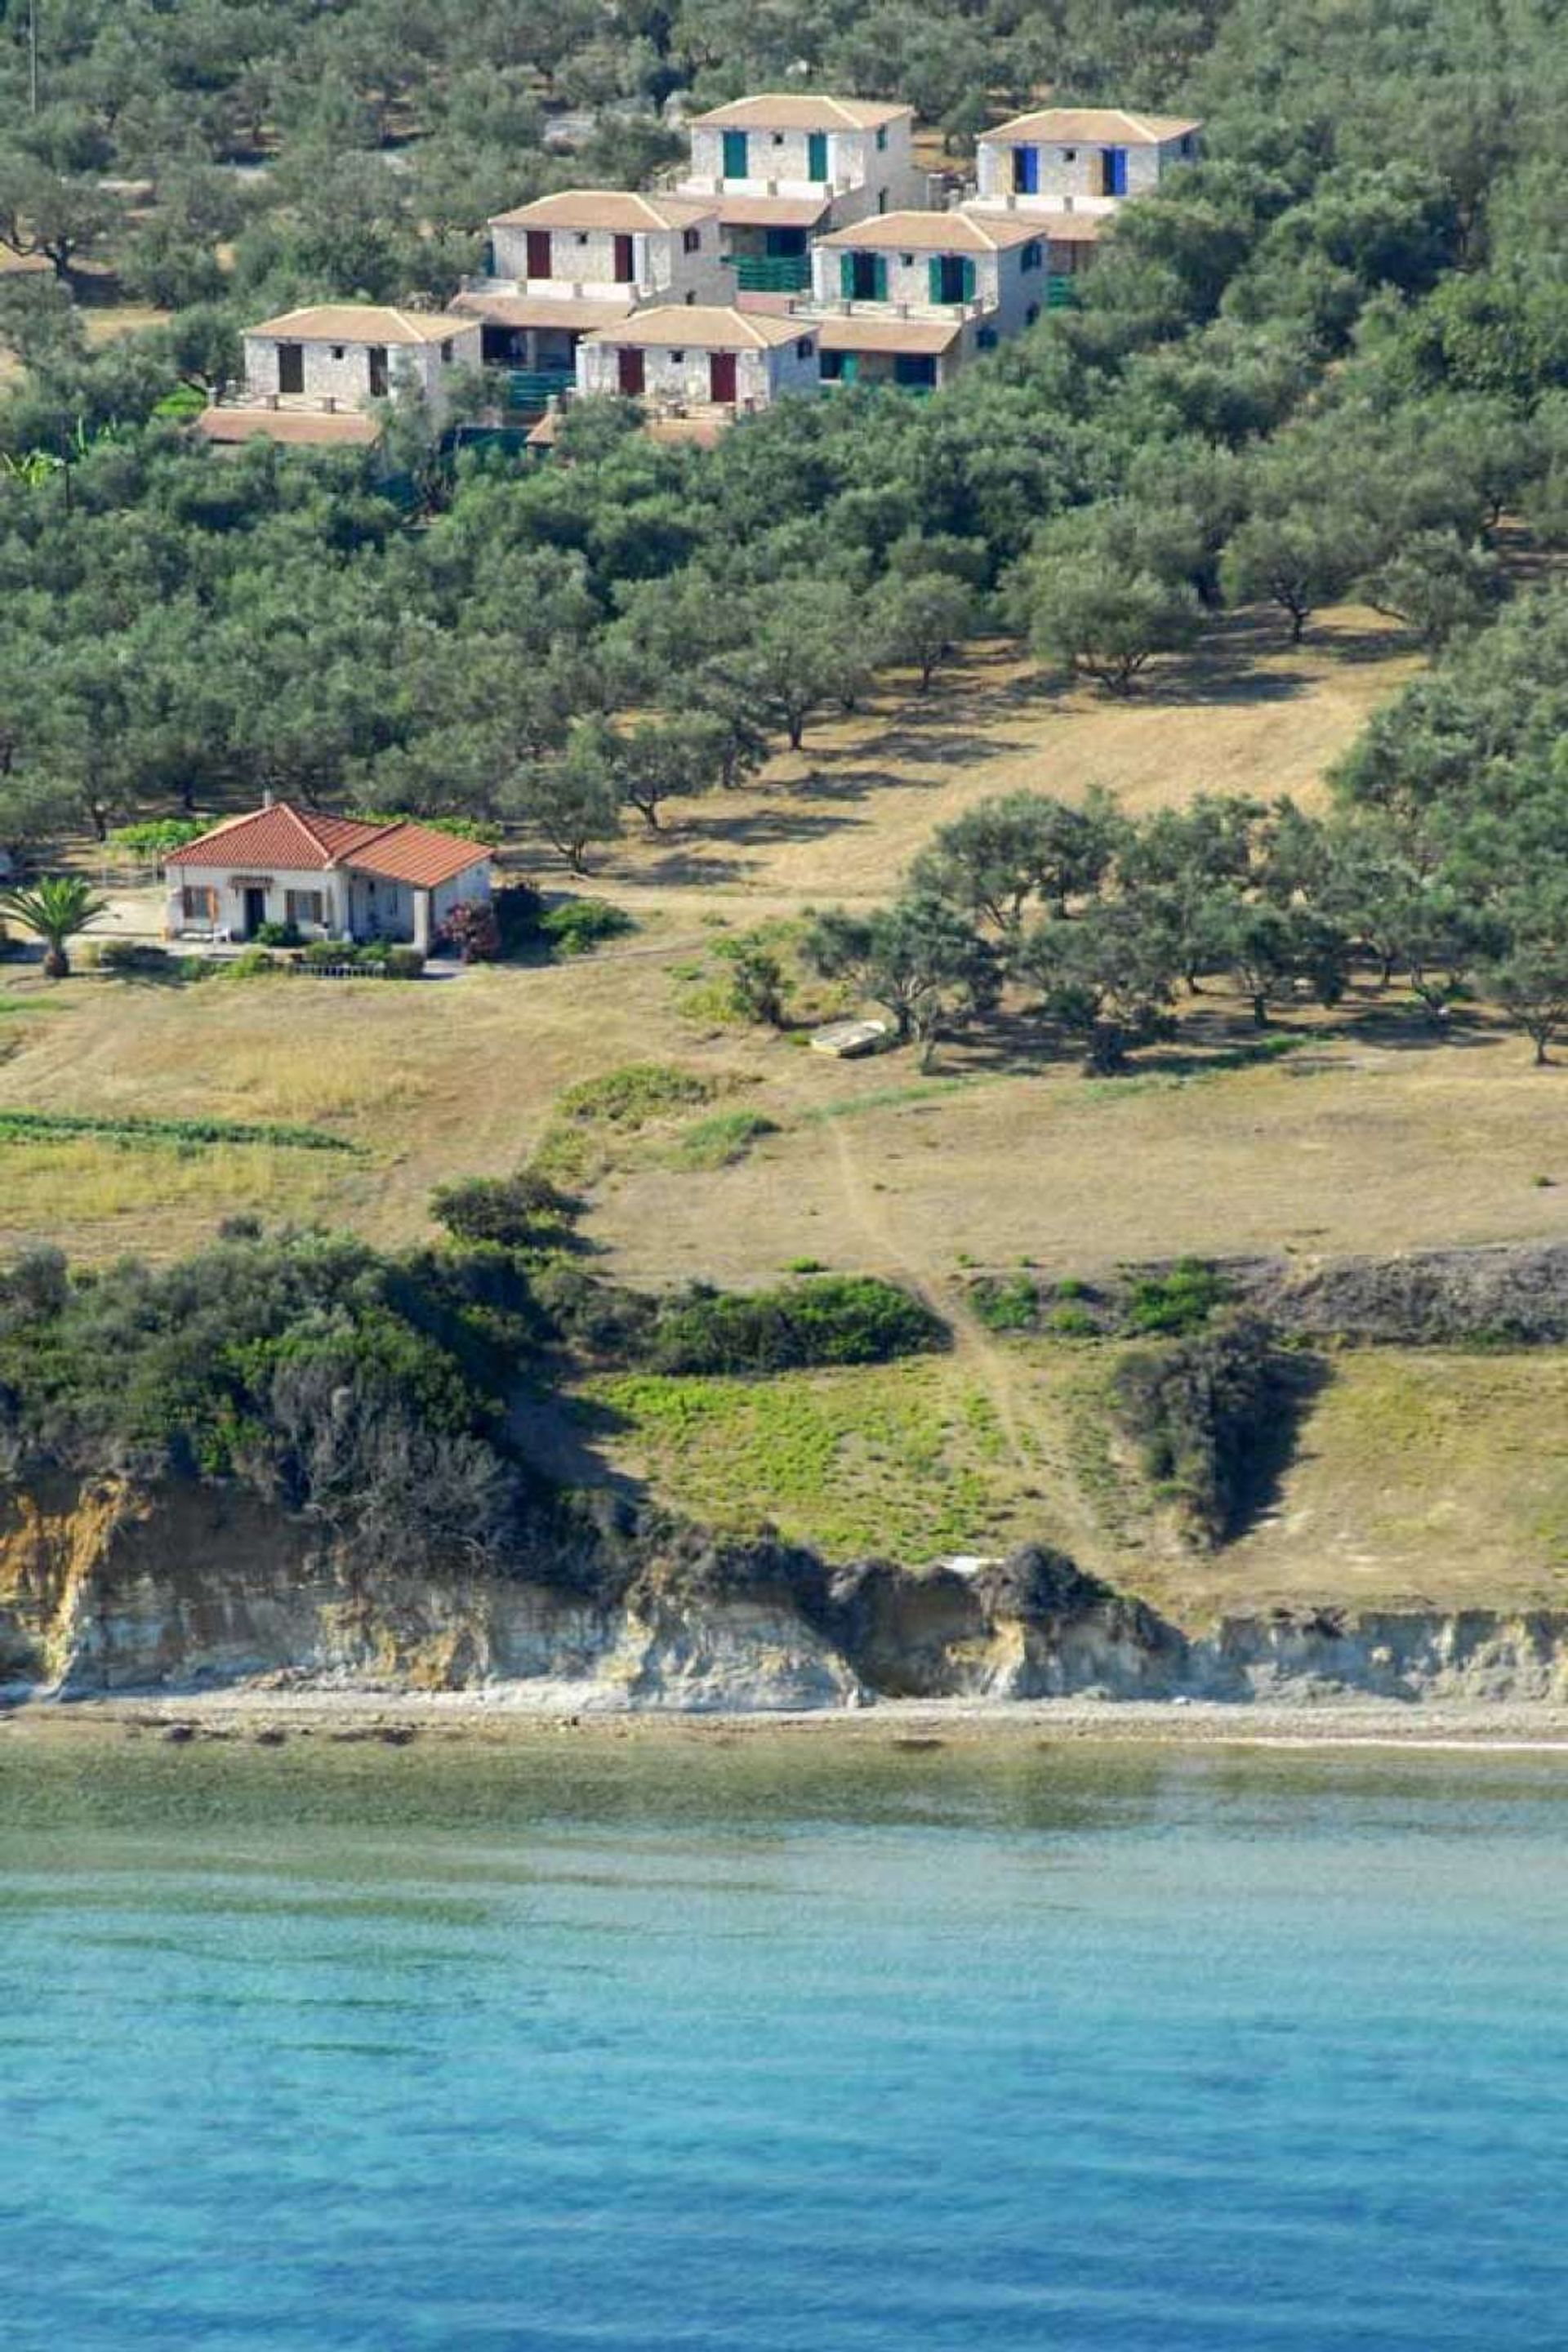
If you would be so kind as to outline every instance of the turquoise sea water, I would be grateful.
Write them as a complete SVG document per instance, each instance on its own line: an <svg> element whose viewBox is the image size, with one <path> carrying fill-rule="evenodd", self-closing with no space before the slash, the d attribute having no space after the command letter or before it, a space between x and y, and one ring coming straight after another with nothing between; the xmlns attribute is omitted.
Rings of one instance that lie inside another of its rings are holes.
<svg viewBox="0 0 1568 2352"><path fill-rule="evenodd" d="M0 2340L9 2352L458 2352L577 2347L771 2352L1558 2352L1568 2337L1567 1759L1310 1757L1007 1748L859 1755L806 1737L708 1744L572 1738L496 1752L426 1738L402 1751L294 1739L286 1748L96 1741L53 1753L0 1731Z"/></svg>

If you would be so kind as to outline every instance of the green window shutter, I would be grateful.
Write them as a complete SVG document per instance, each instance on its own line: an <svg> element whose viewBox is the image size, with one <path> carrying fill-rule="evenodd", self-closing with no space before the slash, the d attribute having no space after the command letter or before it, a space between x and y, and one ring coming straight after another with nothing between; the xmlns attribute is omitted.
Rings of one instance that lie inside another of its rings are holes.
<svg viewBox="0 0 1568 2352"><path fill-rule="evenodd" d="M963 299L966 302L974 299L976 284L976 266L973 258L965 257L962 264Z"/></svg>
<svg viewBox="0 0 1568 2352"><path fill-rule="evenodd" d="M859 354L852 352L841 354L840 380L847 383L853 383L858 380L859 372Z"/></svg>
<svg viewBox="0 0 1568 2352"><path fill-rule="evenodd" d="M933 304L940 304L943 299L943 275L942 257L933 255L928 265L929 289L929 299Z"/></svg>
<svg viewBox="0 0 1568 2352"><path fill-rule="evenodd" d="M827 140L826 133L813 132L808 134L807 178L819 184L828 179Z"/></svg>
<svg viewBox="0 0 1568 2352"><path fill-rule="evenodd" d="M877 255L874 261L874 299L881 302L887 299L888 267L885 256Z"/></svg>
<svg viewBox="0 0 1568 2352"><path fill-rule="evenodd" d="M848 251L840 256L840 289L842 297L846 299L853 299L855 288L855 256Z"/></svg>

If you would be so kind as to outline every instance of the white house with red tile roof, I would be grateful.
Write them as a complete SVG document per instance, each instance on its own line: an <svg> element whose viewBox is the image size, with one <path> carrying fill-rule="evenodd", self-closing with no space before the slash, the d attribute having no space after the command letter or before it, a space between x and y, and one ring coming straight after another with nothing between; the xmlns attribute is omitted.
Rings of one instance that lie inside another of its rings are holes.
<svg viewBox="0 0 1568 2352"><path fill-rule="evenodd" d="M428 953L459 902L488 901L491 894L490 849L410 821L378 822L328 815L279 801L216 826L165 857L168 895L166 927L169 936L251 938L266 924L292 923L305 938L404 940Z"/></svg>

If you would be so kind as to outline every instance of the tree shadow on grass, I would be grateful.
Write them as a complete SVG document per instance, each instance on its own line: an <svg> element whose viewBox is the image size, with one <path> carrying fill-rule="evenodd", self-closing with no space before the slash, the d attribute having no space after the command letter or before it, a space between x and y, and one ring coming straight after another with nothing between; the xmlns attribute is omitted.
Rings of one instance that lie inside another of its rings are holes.
<svg viewBox="0 0 1568 2352"><path fill-rule="evenodd" d="M1319 1397L1334 1376L1326 1358L1302 1349L1276 1348L1269 1360L1271 1410L1247 1450L1242 1467L1232 1484L1229 1507L1219 1549L1240 1539L1281 1505L1287 1477L1300 1457L1301 1434Z"/></svg>
<svg viewBox="0 0 1568 2352"><path fill-rule="evenodd" d="M554 1389L549 1391L526 1391L514 1397L508 1413L507 1433L511 1444L528 1466L557 1486L606 1491L629 1503L642 1500L647 1492L646 1483L616 1466L605 1451L613 1438L632 1427L631 1418L601 1400Z"/></svg>

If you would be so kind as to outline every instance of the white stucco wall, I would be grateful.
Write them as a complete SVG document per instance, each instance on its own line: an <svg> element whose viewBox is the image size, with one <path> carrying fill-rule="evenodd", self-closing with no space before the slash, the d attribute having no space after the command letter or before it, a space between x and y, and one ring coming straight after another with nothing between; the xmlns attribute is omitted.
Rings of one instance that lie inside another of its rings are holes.
<svg viewBox="0 0 1568 2352"><path fill-rule="evenodd" d="M795 341L762 350L746 348L736 351L736 404L763 406L785 394L816 392L820 384L816 340L803 335L807 355L803 356ZM711 400L710 352L706 349L674 350L657 346L644 349L645 378L643 397L651 404L702 405ZM619 345L588 340L579 346L577 360L578 390L585 395L614 394L619 391Z"/></svg>
<svg viewBox="0 0 1568 2352"><path fill-rule="evenodd" d="M453 879L437 886L431 894L434 931L439 931L457 904L466 901L488 903L492 896L492 871L489 861L485 860L465 870Z"/></svg>
<svg viewBox="0 0 1568 2352"><path fill-rule="evenodd" d="M331 397L345 409L360 409L371 402L369 342L247 335L244 340L246 389L253 396L276 395L279 390L279 349L285 341L298 341L300 349L304 398L321 404ZM480 367L481 340L479 322L458 328L445 344L386 346L388 391L391 398L417 385L436 415L445 408L447 385L454 371Z"/></svg>
<svg viewBox="0 0 1568 2352"><path fill-rule="evenodd" d="M690 225L697 248L688 253L682 230L632 232L634 278L629 281L616 277L615 231L550 229L552 277L529 278L528 270L528 231L526 226L497 224L490 230L497 281L519 286L531 297L570 299L575 289L600 294L630 294L641 301L659 298L715 303L728 299L732 284L721 255L717 216Z"/></svg>
<svg viewBox="0 0 1568 2352"><path fill-rule="evenodd" d="M1015 202L1019 209L1075 210L1094 213L1112 212L1122 199L1101 194L1101 161L1107 142L1078 146L1042 144L1035 142L986 141L977 146L976 162L979 202L1004 205ZM1127 198L1149 193L1168 171L1189 159L1178 140L1160 144L1127 144L1125 150L1127 160ZM1014 195L1014 144L1037 144L1039 159L1037 192Z"/></svg>
<svg viewBox="0 0 1568 2352"><path fill-rule="evenodd" d="M786 195L862 189L868 193L867 210L875 209L878 192L886 193L885 210L913 205L925 183L912 163L912 121L904 117L886 124L884 143L879 148L877 131L829 130L826 133L827 179L810 178L810 133L800 130L755 128L746 131L748 171L743 177L724 177L724 135L721 128L691 127L691 183L737 193L763 193L772 186Z"/></svg>
<svg viewBox="0 0 1568 2352"><path fill-rule="evenodd" d="M323 921L316 926L300 919L300 927L305 937L342 937L347 921L346 878L342 873L312 870L260 869L238 876L230 870L182 865L166 869L167 900L166 927L172 936L207 931L215 919L201 909L200 894L216 893L217 927L226 929L237 939L246 933L246 886L267 883L265 921L286 922L288 892L318 892L323 898ZM197 909L188 916L184 913L184 892L197 893Z"/></svg>

